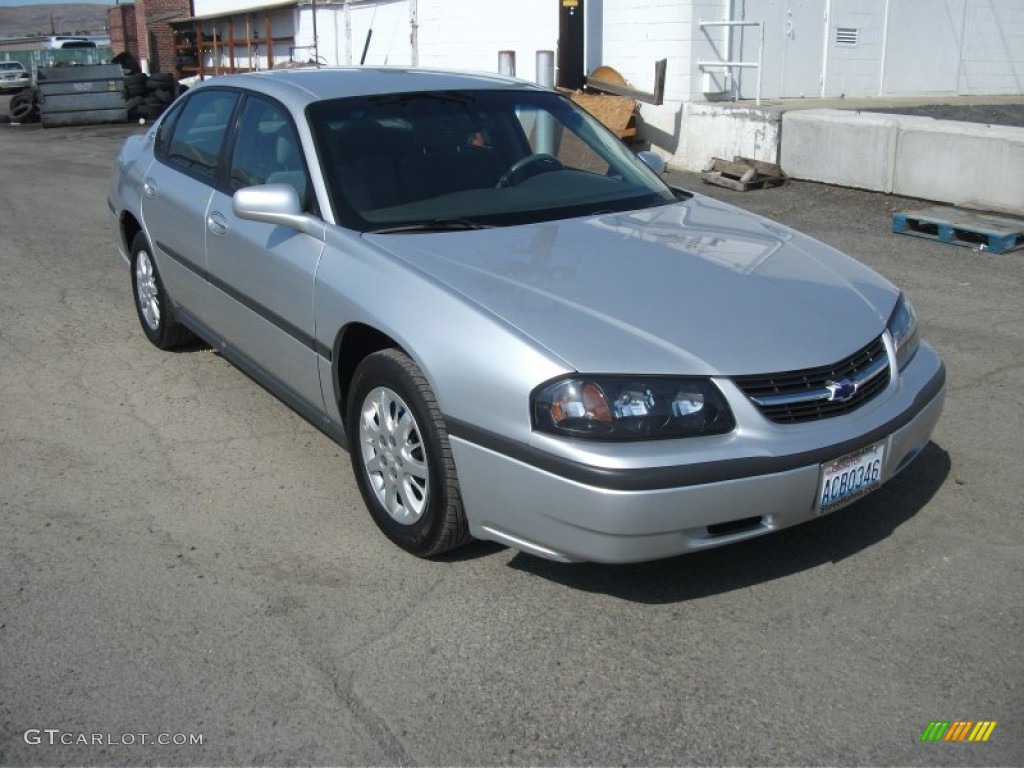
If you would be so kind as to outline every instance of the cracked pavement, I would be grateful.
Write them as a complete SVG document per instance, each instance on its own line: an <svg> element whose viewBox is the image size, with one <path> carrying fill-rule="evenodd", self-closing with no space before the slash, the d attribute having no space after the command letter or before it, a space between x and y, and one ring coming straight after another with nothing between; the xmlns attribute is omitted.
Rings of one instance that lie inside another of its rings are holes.
<svg viewBox="0 0 1024 768"><path fill-rule="evenodd" d="M378 534L363 507L343 450L202 344L165 354L147 343L133 310L128 269L115 254L106 227L105 183L116 147L139 126L60 128L0 125L0 414L0 765L539 765L818 764L1019 765L1024 762L1024 526L1019 467L1024 440L1024 252L994 255L890 233L890 213L918 202L805 183L743 194L703 185L691 174L670 174L673 181L769 215L849 252L903 286L949 369L949 394L934 442L907 472L866 500L818 521L748 543L666 561L633 566L559 565L486 543L433 562L417 561ZM63 735L203 734L202 745L26 743L28 729L59 729ZM985 744L921 744L920 736L930 720L998 720Z"/></svg>

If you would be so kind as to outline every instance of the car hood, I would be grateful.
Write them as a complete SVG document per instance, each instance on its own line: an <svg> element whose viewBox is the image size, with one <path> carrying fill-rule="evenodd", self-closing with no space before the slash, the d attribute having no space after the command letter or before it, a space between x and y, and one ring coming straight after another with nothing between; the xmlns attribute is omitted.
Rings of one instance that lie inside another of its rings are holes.
<svg viewBox="0 0 1024 768"><path fill-rule="evenodd" d="M837 251L774 222L700 195L685 202L646 210L511 227L461 232L366 235L367 239L518 329L578 371L654 374L732 375L786 371L834 363L862 347L881 333L899 292L884 278ZM472 340L472 328L458 330Z"/></svg>

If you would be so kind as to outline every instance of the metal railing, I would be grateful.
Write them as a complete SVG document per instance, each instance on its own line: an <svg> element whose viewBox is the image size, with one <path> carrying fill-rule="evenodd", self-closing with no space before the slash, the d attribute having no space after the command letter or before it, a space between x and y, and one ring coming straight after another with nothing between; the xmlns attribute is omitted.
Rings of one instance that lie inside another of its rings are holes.
<svg viewBox="0 0 1024 768"><path fill-rule="evenodd" d="M731 61L731 45L728 59L715 61L707 60L698 60L697 65L702 70L717 68L756 68L757 73L756 97L755 102L759 107L761 100L764 41L764 23L757 21L699 21L699 25L702 30L711 27L758 27L758 55L757 62Z"/></svg>

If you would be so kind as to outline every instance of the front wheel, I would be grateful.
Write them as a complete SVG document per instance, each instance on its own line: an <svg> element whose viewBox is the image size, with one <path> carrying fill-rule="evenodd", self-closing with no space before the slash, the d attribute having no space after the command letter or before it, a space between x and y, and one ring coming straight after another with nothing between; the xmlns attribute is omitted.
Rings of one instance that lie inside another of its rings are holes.
<svg viewBox="0 0 1024 768"><path fill-rule="evenodd" d="M156 266L149 243L144 234L140 232L135 237L132 243L131 259L132 279L135 304L141 325L147 337L156 346L161 349L169 349L179 346L193 338L192 333L175 319L171 304Z"/></svg>
<svg viewBox="0 0 1024 768"><path fill-rule="evenodd" d="M357 368L351 384L347 419L352 464L360 491L374 521L388 538L406 551L421 557L430 557L466 544L471 540L464 512L446 427L438 405L421 371L410 358L397 350L389 349L369 355Z"/></svg>

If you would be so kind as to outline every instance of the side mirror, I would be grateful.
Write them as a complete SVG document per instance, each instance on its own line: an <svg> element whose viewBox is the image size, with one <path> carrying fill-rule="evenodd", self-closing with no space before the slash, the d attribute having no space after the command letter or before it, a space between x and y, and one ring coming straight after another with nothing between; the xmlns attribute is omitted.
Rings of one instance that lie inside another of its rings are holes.
<svg viewBox="0 0 1024 768"><path fill-rule="evenodd" d="M321 240L324 240L324 223L303 211L298 194L292 185L281 183L276 183L242 188L236 191L233 196L233 211L239 218L288 227Z"/></svg>
<svg viewBox="0 0 1024 768"><path fill-rule="evenodd" d="M662 157L653 151L644 150L637 153L637 157L655 173L660 176L665 172L665 162Z"/></svg>

